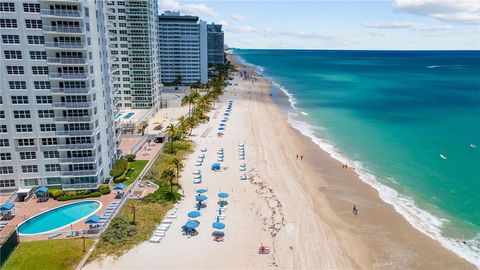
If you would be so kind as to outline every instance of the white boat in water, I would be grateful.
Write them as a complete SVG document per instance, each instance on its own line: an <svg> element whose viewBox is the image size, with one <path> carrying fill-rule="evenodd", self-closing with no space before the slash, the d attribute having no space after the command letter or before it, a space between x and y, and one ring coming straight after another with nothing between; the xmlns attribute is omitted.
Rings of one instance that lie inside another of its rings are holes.
<svg viewBox="0 0 480 270"><path fill-rule="evenodd" d="M471 148L475 148L478 147L474 144L470 144L470 145Z"/></svg>
<svg viewBox="0 0 480 270"><path fill-rule="evenodd" d="M446 155L441 154L440 157L445 160L448 158L445 156Z"/></svg>

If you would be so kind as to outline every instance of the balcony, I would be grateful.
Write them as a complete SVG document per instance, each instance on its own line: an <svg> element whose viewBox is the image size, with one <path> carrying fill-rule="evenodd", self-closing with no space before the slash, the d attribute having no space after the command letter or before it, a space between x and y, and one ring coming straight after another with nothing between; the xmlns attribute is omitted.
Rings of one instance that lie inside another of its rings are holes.
<svg viewBox="0 0 480 270"><path fill-rule="evenodd" d="M52 104L53 108L61 109L64 108L88 108L92 106L93 105L92 102L53 102Z"/></svg>
<svg viewBox="0 0 480 270"><path fill-rule="evenodd" d="M99 183L79 183L77 184L62 184L62 189L65 190L71 190L88 189L96 189L99 187Z"/></svg>
<svg viewBox="0 0 480 270"><path fill-rule="evenodd" d="M83 42L45 42L45 48L48 49L53 49L72 50L85 50L86 48L86 44Z"/></svg>
<svg viewBox="0 0 480 270"><path fill-rule="evenodd" d="M49 73L49 77L50 79L59 80L88 80L88 74L86 73Z"/></svg>
<svg viewBox="0 0 480 270"><path fill-rule="evenodd" d="M56 135L59 136L94 136L92 135L96 132L93 130L63 130L59 131L56 131Z"/></svg>
<svg viewBox="0 0 480 270"><path fill-rule="evenodd" d="M59 10L45 9L41 9L41 15L43 15L45 17L57 17L76 18L82 18L83 16L82 12L78 11L74 11L70 10L71 11L63 10Z"/></svg>
<svg viewBox="0 0 480 270"><path fill-rule="evenodd" d="M58 147L59 150L88 150L96 148L94 143L84 143L82 144L59 144Z"/></svg>
<svg viewBox="0 0 480 270"><path fill-rule="evenodd" d="M87 63L87 59L85 58L68 58L52 57L48 57L47 59L47 63L50 64L69 65L86 65Z"/></svg>
<svg viewBox="0 0 480 270"><path fill-rule="evenodd" d="M93 163L97 160L96 159L95 157L73 157L69 158L59 158L59 162L62 163Z"/></svg>
<svg viewBox="0 0 480 270"><path fill-rule="evenodd" d="M50 89L52 94L89 94L91 91L91 89L89 88L52 88Z"/></svg>
<svg viewBox="0 0 480 270"><path fill-rule="evenodd" d="M63 116L61 117L54 117L55 121L60 122L92 122L93 120L94 119L90 116L79 116L71 117L67 116Z"/></svg>
<svg viewBox="0 0 480 270"><path fill-rule="evenodd" d="M65 26L43 26L43 29L44 33L49 34L47 33L60 34L82 34L85 32L84 31L83 27L75 26L69 26L71 27Z"/></svg>
<svg viewBox="0 0 480 270"><path fill-rule="evenodd" d="M80 171L80 170L78 171L62 171L62 176L95 176L97 175L97 171L95 170L84 170Z"/></svg>

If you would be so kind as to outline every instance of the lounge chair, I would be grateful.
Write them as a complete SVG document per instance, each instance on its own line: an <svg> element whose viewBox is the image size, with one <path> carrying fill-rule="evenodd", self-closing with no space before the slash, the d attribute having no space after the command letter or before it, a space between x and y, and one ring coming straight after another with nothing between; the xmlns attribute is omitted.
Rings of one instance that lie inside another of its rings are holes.
<svg viewBox="0 0 480 270"><path fill-rule="evenodd" d="M62 235L62 233L52 233L48 235L48 239L56 238L57 237Z"/></svg>
<svg viewBox="0 0 480 270"><path fill-rule="evenodd" d="M66 235L67 238L73 237L74 235L74 231L69 230Z"/></svg>
<svg viewBox="0 0 480 270"><path fill-rule="evenodd" d="M162 239L162 237L158 236L152 236L149 240L150 243L160 243Z"/></svg>

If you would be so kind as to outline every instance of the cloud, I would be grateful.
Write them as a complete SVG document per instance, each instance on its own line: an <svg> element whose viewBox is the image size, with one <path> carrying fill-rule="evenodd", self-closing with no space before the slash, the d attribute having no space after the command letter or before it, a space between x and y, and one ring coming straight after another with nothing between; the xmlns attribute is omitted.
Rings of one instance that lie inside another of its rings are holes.
<svg viewBox="0 0 480 270"><path fill-rule="evenodd" d="M160 8L167 10L174 10L179 11L186 14L197 15L203 15L211 17L217 16L217 13L208 7L204 4L187 4L183 5L179 2L174 0L163 0L160 4Z"/></svg>
<svg viewBox="0 0 480 270"><path fill-rule="evenodd" d="M386 31L381 31L382 30L378 31L373 31L369 33L371 36L376 37L386 37L390 36L390 33Z"/></svg>
<svg viewBox="0 0 480 270"><path fill-rule="evenodd" d="M256 28L246 25L248 26L229 26L229 24L225 30L227 30L231 32L242 33L251 33L256 31Z"/></svg>
<svg viewBox="0 0 480 270"><path fill-rule="evenodd" d="M233 19L237 21L243 21L247 20L247 17L245 15L239 14L234 14L230 17Z"/></svg>
<svg viewBox="0 0 480 270"><path fill-rule="evenodd" d="M428 32L437 31L441 31L448 30L452 28L452 26L448 25L427 25L427 24L408 21L391 21L393 22L373 23L365 23L363 24L364 26L369 28L384 29L408 29L418 31L424 31Z"/></svg>
<svg viewBox="0 0 480 270"><path fill-rule="evenodd" d="M468 24L480 24L480 1L476 0L395 0L394 4L394 8L399 11L415 14L417 15L431 17L441 21Z"/></svg>

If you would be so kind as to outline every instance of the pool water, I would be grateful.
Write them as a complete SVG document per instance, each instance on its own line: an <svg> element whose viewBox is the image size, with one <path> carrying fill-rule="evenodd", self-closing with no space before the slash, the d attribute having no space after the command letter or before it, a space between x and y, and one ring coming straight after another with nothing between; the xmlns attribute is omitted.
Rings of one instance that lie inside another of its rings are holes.
<svg viewBox="0 0 480 270"><path fill-rule="evenodd" d="M71 203L42 213L26 221L19 226L18 231L21 234L39 234L55 230L71 224L81 219L86 217L96 211L100 207L100 203L96 201L82 201L84 202Z"/></svg>
<svg viewBox="0 0 480 270"><path fill-rule="evenodd" d="M126 119L130 119L135 113L134 112L130 112L128 113L122 118Z"/></svg>
<svg viewBox="0 0 480 270"><path fill-rule="evenodd" d="M123 114L119 113L115 115L115 119L117 119L121 117L122 115Z"/></svg>

